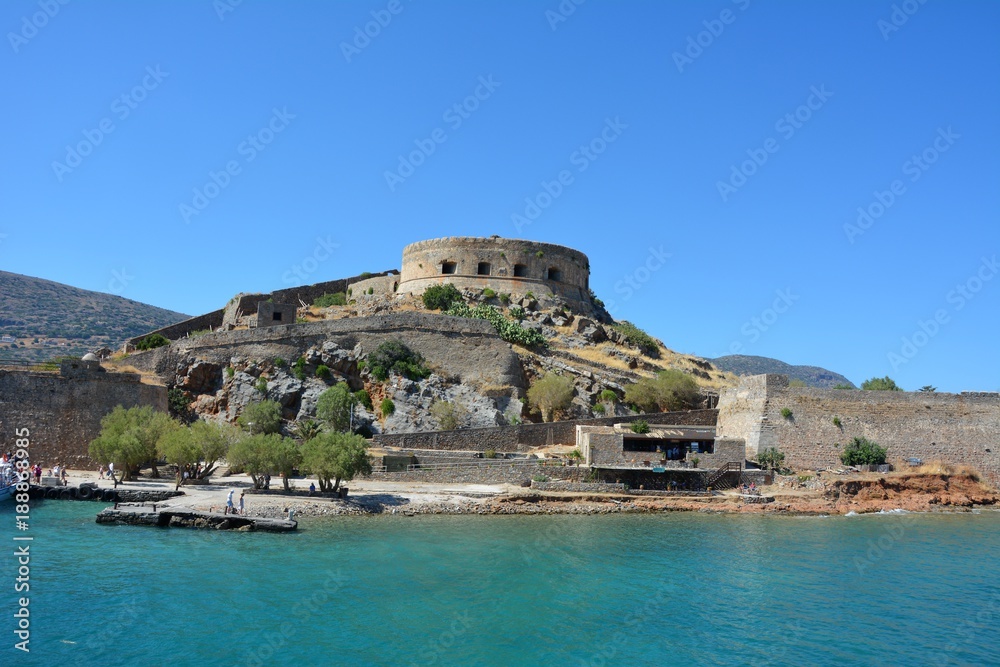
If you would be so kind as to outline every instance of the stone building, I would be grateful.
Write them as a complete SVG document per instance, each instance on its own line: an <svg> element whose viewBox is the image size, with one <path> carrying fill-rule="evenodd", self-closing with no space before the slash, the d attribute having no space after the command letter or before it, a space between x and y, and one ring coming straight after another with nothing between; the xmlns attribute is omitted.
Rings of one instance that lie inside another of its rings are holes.
<svg viewBox="0 0 1000 667"><path fill-rule="evenodd" d="M563 246L523 240L509 239L494 236L489 238L453 237L428 240L410 244L404 248L398 291L401 294L420 294L431 285L450 283L459 288L479 289L490 288L496 292L523 295L529 292L539 296L550 294L586 306L590 303L589 278L589 260L583 253Z"/></svg>

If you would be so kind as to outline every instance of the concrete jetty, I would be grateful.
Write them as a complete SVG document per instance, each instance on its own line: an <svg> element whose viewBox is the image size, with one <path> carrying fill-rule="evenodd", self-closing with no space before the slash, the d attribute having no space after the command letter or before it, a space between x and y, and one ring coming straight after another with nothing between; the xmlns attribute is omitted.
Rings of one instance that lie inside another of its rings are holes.
<svg viewBox="0 0 1000 667"><path fill-rule="evenodd" d="M195 510L183 507L158 506L157 504L119 504L112 508L103 509L96 517L96 523L103 524L136 525L160 527L177 527L220 530L279 532L288 532L297 530L298 522L294 520L252 517Z"/></svg>

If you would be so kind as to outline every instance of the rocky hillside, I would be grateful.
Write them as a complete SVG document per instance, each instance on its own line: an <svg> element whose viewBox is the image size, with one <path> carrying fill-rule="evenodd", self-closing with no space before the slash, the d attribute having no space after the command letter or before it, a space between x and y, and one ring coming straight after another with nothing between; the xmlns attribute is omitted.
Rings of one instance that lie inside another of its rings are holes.
<svg viewBox="0 0 1000 667"><path fill-rule="evenodd" d="M481 318L449 316L425 310L418 297L360 295L343 305L299 309L298 318L305 321L293 327L269 327L210 333L183 339L156 350L135 353L118 362L159 375L165 383L185 391L198 415L211 419L234 420L248 403L266 398L281 403L288 425L314 418L318 396L335 383L345 381L353 391L366 391L372 403L357 410L355 424L370 432L398 433L444 429L449 421L461 427L485 427L540 419L527 408L526 392L535 380L552 370L573 380L573 401L561 414L562 419L629 414L622 402L626 387L663 369L678 369L691 375L707 395L737 382L733 375L720 371L703 359L677 354L631 326L598 316L574 314L565 303L527 296L502 301L496 296L466 290L462 298L470 308L493 305L507 321L545 338L544 347L505 342L495 324ZM368 367L370 356L383 342L399 340L422 356L431 375L414 381L395 374L379 382ZM433 409L438 403L454 406L446 415ZM389 411L381 408L386 398L393 405Z"/></svg>
<svg viewBox="0 0 1000 667"><path fill-rule="evenodd" d="M0 336L15 339L0 343L0 358L36 361L64 355L79 355L102 347L117 348L125 339L184 319L188 316L109 294L84 290L47 280L0 271Z"/></svg>
<svg viewBox="0 0 1000 667"><path fill-rule="evenodd" d="M792 380L800 380L810 387L825 388L832 388L838 385L846 385L852 388L856 388L854 384L844 376L820 367L801 365L791 365L776 359L758 356L742 355L730 355L709 360L719 369L740 376L766 374L779 374L786 375Z"/></svg>

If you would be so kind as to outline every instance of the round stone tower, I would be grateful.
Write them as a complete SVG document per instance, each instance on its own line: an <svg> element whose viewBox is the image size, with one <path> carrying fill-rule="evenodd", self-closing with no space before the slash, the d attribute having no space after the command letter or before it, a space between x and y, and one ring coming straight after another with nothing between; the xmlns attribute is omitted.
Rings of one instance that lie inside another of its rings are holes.
<svg viewBox="0 0 1000 667"><path fill-rule="evenodd" d="M496 292L523 295L529 292L539 296L550 294L589 307L589 260L583 253L563 246L524 240L507 239L494 236L488 238L466 237L452 237L421 241L404 247L398 293L420 294L431 285L451 283L458 288L480 289L489 288Z"/></svg>

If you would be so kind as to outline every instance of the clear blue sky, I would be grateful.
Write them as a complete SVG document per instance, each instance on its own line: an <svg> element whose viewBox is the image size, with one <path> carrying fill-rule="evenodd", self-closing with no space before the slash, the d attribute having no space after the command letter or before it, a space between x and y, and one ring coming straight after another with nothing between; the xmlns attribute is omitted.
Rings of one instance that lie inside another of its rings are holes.
<svg viewBox="0 0 1000 667"><path fill-rule="evenodd" d="M398 267L404 244L438 236L495 234L565 244L590 255L593 287L619 318L633 321L680 351L710 357L739 352L828 367L856 381L889 374L908 390L932 383L944 391L1000 390L1000 269L991 262L1000 254L1000 127L1000 3L910 1L893 17L893 2L562 2L241 2L53 2L45 17L45 1L10 0L0 5L0 67L5 93L0 171L0 267L193 314L219 308L236 292L269 290L307 283ZM530 211L526 197L545 207Z"/></svg>

